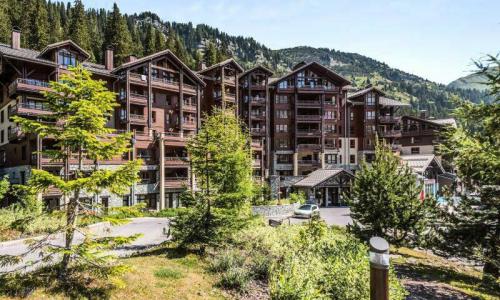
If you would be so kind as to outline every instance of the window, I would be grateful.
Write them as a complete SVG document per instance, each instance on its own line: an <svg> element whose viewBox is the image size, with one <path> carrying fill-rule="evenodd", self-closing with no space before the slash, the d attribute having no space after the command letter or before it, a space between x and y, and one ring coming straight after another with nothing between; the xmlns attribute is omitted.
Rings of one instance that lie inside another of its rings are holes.
<svg viewBox="0 0 500 300"><path fill-rule="evenodd" d="M325 132L336 133L336 125L332 124L325 124Z"/></svg>
<svg viewBox="0 0 500 300"><path fill-rule="evenodd" d="M152 111L152 122L155 123L156 123L156 111Z"/></svg>
<svg viewBox="0 0 500 300"><path fill-rule="evenodd" d="M355 148L356 146L356 141L353 139L351 139L350 142L350 148Z"/></svg>
<svg viewBox="0 0 500 300"><path fill-rule="evenodd" d="M373 93L369 93L368 95L367 93L366 100L366 104L367 106L371 106L375 105L375 94Z"/></svg>
<svg viewBox="0 0 500 300"><path fill-rule="evenodd" d="M371 120L375 119L375 111L367 111L366 114L366 118L367 120Z"/></svg>
<svg viewBox="0 0 500 300"><path fill-rule="evenodd" d="M420 154L420 147L412 147L411 150L411 154Z"/></svg>
<svg viewBox="0 0 500 300"><path fill-rule="evenodd" d="M350 112L350 120L353 121L354 121L354 112Z"/></svg>
<svg viewBox="0 0 500 300"><path fill-rule="evenodd" d="M336 148L336 140L334 139L325 139L325 146L329 147L330 148Z"/></svg>
<svg viewBox="0 0 500 300"><path fill-rule="evenodd" d="M4 123L4 112L3 109L0 113L0 123Z"/></svg>
<svg viewBox="0 0 500 300"><path fill-rule="evenodd" d="M4 136L4 132L5 134L4 130L1 130L0 135L0 143L4 143L4 138L5 140Z"/></svg>
<svg viewBox="0 0 500 300"><path fill-rule="evenodd" d="M21 158L22 160L26 160L27 158L27 150L26 146L22 146L21 151Z"/></svg>
<svg viewBox="0 0 500 300"><path fill-rule="evenodd" d="M350 155L350 164L355 164L356 162L356 160L355 155Z"/></svg>
<svg viewBox="0 0 500 300"><path fill-rule="evenodd" d="M288 140L284 139L279 139L278 142L278 148L288 148Z"/></svg>
<svg viewBox="0 0 500 300"><path fill-rule="evenodd" d="M288 82L286 81L283 81L279 82L278 86L280 89L284 89L288 88Z"/></svg>
<svg viewBox="0 0 500 300"><path fill-rule="evenodd" d="M336 119L337 113L336 115L336 111L325 111L325 113L324 118L327 119Z"/></svg>
<svg viewBox="0 0 500 300"><path fill-rule="evenodd" d="M338 147L341 148L342 148L342 140L339 139L338 142Z"/></svg>
<svg viewBox="0 0 500 300"><path fill-rule="evenodd" d="M277 157L277 162L283 164L287 164L292 163L292 159L291 155L287 154L278 154Z"/></svg>
<svg viewBox="0 0 500 300"><path fill-rule="evenodd" d="M288 118L288 111L286 110L277 110L277 117L280 118Z"/></svg>
<svg viewBox="0 0 500 300"><path fill-rule="evenodd" d="M366 133L371 134L369 133L374 133L376 131L376 127L373 125L367 125L365 126L366 132Z"/></svg>
<svg viewBox="0 0 500 300"><path fill-rule="evenodd" d="M327 164L337 164L337 155L335 154L325 154L325 160Z"/></svg>
<svg viewBox="0 0 500 300"><path fill-rule="evenodd" d="M58 58L58 62L60 65L67 66L76 66L77 62L76 56L72 53L68 51L64 50L60 51L59 50Z"/></svg>
<svg viewBox="0 0 500 300"><path fill-rule="evenodd" d="M276 95L275 103L280 104L287 104L288 102L288 95Z"/></svg>
<svg viewBox="0 0 500 300"><path fill-rule="evenodd" d="M339 164L342 164L342 155L339 155L338 158L339 158L338 161L339 159Z"/></svg>
<svg viewBox="0 0 500 300"><path fill-rule="evenodd" d="M283 132L288 132L287 127L287 125L285 124L277 124L276 127L276 132L285 133Z"/></svg>

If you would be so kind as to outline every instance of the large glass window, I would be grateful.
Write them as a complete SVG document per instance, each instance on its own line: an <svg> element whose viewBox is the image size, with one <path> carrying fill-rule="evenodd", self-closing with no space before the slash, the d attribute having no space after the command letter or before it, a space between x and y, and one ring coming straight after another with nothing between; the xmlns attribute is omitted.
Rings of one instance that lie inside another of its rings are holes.
<svg viewBox="0 0 500 300"><path fill-rule="evenodd" d="M375 94L373 93L369 93L368 95L367 93L366 100L366 105L372 106L375 105Z"/></svg>
<svg viewBox="0 0 500 300"><path fill-rule="evenodd" d="M58 54L58 63L59 65L68 66L76 66L77 62L76 55L70 52L65 50L61 50Z"/></svg>

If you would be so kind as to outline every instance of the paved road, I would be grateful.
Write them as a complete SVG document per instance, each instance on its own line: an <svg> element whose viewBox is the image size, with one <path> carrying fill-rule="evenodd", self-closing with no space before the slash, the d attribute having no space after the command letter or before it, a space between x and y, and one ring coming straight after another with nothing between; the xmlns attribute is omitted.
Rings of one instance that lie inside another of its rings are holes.
<svg viewBox="0 0 500 300"><path fill-rule="evenodd" d="M90 230L93 234L100 237L107 236L130 236L139 233L143 235L130 244L121 247L113 251L114 254L121 256L127 256L141 250L146 249L159 244L167 240L167 236L163 232L163 228L168 228L168 219L164 218L134 218L129 223L119 226L99 225L91 227ZM0 255L19 255L28 251L28 247L24 240L19 240L0 243ZM38 261L42 258L38 251L27 254L21 263L12 266L0 267L0 272L11 271L27 265L31 265L25 270L32 270L42 266ZM64 241L62 233L50 237L49 245L60 246L64 245ZM75 235L74 244L81 243L84 235L78 232Z"/></svg>
<svg viewBox="0 0 500 300"><path fill-rule="evenodd" d="M335 207L331 208L320 208L320 215L323 220L329 225L345 226L349 224L352 224L352 220L350 216L350 209L347 207ZM298 224L307 220L302 218L291 218L291 224Z"/></svg>

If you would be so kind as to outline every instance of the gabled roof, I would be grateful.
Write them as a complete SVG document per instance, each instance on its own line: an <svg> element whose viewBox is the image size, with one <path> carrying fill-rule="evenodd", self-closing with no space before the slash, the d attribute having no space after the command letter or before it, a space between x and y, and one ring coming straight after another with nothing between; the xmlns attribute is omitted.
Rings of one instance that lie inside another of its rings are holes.
<svg viewBox="0 0 500 300"><path fill-rule="evenodd" d="M95 74L97 74L115 77L117 75L111 74L111 70L106 69L105 65L88 62L84 62L81 64L85 67L84 68Z"/></svg>
<svg viewBox="0 0 500 300"><path fill-rule="evenodd" d="M15 49L10 46L12 45L4 44L0 43L0 53L1 55L9 58L13 58L21 60L29 61L46 65L55 66L57 64L53 61L45 59L39 57L40 52L35 50L27 49L23 48Z"/></svg>
<svg viewBox="0 0 500 300"><path fill-rule="evenodd" d="M245 71L244 70L234 59L235 58L230 58L223 61L206 68L197 72L198 74L202 74L207 72L216 68L224 66L228 64L232 64L241 72Z"/></svg>
<svg viewBox="0 0 500 300"><path fill-rule="evenodd" d="M184 69L186 70L191 77L203 86L206 85L202 79L193 71L178 58L173 52L168 49L162 51L143 57L131 62L125 63L112 70L111 72L115 74L120 71L156 58L164 55L168 55L178 64Z"/></svg>
<svg viewBox="0 0 500 300"><path fill-rule="evenodd" d="M409 103L405 103L389 98L381 96L379 98L379 104L385 106L394 106L409 107L410 105Z"/></svg>
<svg viewBox="0 0 500 300"><path fill-rule="evenodd" d="M445 172L440 162L436 157L434 154L429 154L427 155L402 155L400 156L401 162L406 164L408 166L416 173L422 175L425 171L431 164L431 163L435 162L438 167L441 171L443 173Z"/></svg>
<svg viewBox="0 0 500 300"><path fill-rule="evenodd" d="M300 65L302 65L293 70L289 73L277 79L272 83L274 83L278 82L303 70L309 67L316 67L322 70L328 74L329 76L335 80L340 81L345 85L351 84L351 82L342 76L328 68L314 61L313 62L302 64L301 62Z"/></svg>
<svg viewBox="0 0 500 300"><path fill-rule="evenodd" d="M267 74L268 76L272 76L273 75L273 71L261 65L258 65L254 67L248 70L247 70L240 74L239 75L240 78L243 77L249 73L253 72L257 70L260 70Z"/></svg>
<svg viewBox="0 0 500 300"><path fill-rule="evenodd" d="M344 173L352 177L354 177L354 175L347 171L343 169L319 169L314 171L309 174L303 179L295 183L294 186L299 187L307 187L311 188L316 186L327 180L332 177L337 176L342 173Z"/></svg>
<svg viewBox="0 0 500 300"><path fill-rule="evenodd" d="M90 58L90 54L74 42L71 40L65 40L63 41L62 41L47 45L39 54L39 57L43 57L44 54L51 50L59 48L63 46L70 45L75 48L80 52L86 57L86 59Z"/></svg>
<svg viewBox="0 0 500 300"><path fill-rule="evenodd" d="M448 125L450 126L457 127L455 119L451 118L443 119L426 119L412 116L406 115L401 117L404 119L409 119L420 122L424 122L429 124L438 126L443 127Z"/></svg>
<svg viewBox="0 0 500 300"><path fill-rule="evenodd" d="M351 99L359 97L364 95L368 93L369 92L374 91L378 93L382 96L383 96L387 95L381 90L374 86L369 86L365 88L348 95L348 99Z"/></svg>

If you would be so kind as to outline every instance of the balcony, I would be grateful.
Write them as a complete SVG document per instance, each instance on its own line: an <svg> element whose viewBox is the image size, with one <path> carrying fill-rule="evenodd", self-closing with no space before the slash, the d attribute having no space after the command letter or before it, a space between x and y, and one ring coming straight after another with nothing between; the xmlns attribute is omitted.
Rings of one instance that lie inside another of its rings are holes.
<svg viewBox="0 0 500 300"><path fill-rule="evenodd" d="M146 95L135 93L130 93L130 95L129 100L131 104L141 105L146 106L148 101L148 96Z"/></svg>
<svg viewBox="0 0 500 300"><path fill-rule="evenodd" d="M319 160L307 159L305 160L298 160L298 164L303 165L309 165L316 166L321 164L321 161Z"/></svg>
<svg viewBox="0 0 500 300"><path fill-rule="evenodd" d="M164 183L166 188L183 188L188 186L189 182L188 177L165 177Z"/></svg>
<svg viewBox="0 0 500 300"><path fill-rule="evenodd" d="M309 150L318 150L322 147L321 146L320 144L308 144L304 143L302 144L298 144L297 147L298 149Z"/></svg>
<svg viewBox="0 0 500 300"><path fill-rule="evenodd" d="M166 156L165 158L164 156L165 166L176 167L186 167L189 165L188 162L188 157L180 156Z"/></svg>
<svg viewBox="0 0 500 300"><path fill-rule="evenodd" d="M143 74L131 73L130 73L129 77L131 82L135 84L143 85L144 86L148 84L148 76Z"/></svg>
<svg viewBox="0 0 500 300"><path fill-rule="evenodd" d="M259 159L253 159L253 163L252 164L253 168L261 168L261 160Z"/></svg>
<svg viewBox="0 0 500 300"><path fill-rule="evenodd" d="M183 111L195 113L197 113L197 107L196 103L185 101L183 103L182 109L183 107Z"/></svg>
<svg viewBox="0 0 500 300"><path fill-rule="evenodd" d="M265 81L261 82L251 82L250 85L250 89L255 90L265 90L266 86Z"/></svg>
<svg viewBox="0 0 500 300"><path fill-rule="evenodd" d="M298 99L296 103L297 107L319 107L321 106L321 102L318 100L302 100Z"/></svg>
<svg viewBox="0 0 500 300"><path fill-rule="evenodd" d="M387 138L395 138L403 136L401 130L387 130L385 131L379 131L379 135L382 137Z"/></svg>
<svg viewBox="0 0 500 300"><path fill-rule="evenodd" d="M250 115L252 120L264 120L266 119L266 115L265 111L257 112L259 111L251 111Z"/></svg>
<svg viewBox="0 0 500 300"><path fill-rule="evenodd" d="M262 145L261 141L252 141L251 144L251 148L255 150L262 150Z"/></svg>
<svg viewBox="0 0 500 300"><path fill-rule="evenodd" d="M164 134L163 132L163 137L165 145L170 146L185 147L186 143L184 136L183 136L178 132L165 132Z"/></svg>
<svg viewBox="0 0 500 300"><path fill-rule="evenodd" d="M22 92L27 92L38 93L50 90L49 83L45 81L33 79L28 79L18 78L9 85L8 90L10 97L14 96Z"/></svg>
<svg viewBox="0 0 500 300"><path fill-rule="evenodd" d="M310 91L314 92L323 91L334 91L338 90L335 86L331 85L328 85L325 79L318 78L314 77L299 77L298 88L299 91L305 92ZM307 84L305 83L307 80Z"/></svg>
<svg viewBox="0 0 500 300"><path fill-rule="evenodd" d="M9 115L13 115L34 116L49 115L53 113L44 105L40 102L41 103L25 103L21 102L11 107L9 111Z"/></svg>
<svg viewBox="0 0 500 300"><path fill-rule="evenodd" d="M308 136L320 135L321 134L321 130L317 129L297 129L297 136L305 137Z"/></svg>
<svg viewBox="0 0 500 300"><path fill-rule="evenodd" d="M166 78L152 77L152 85L153 87L171 91L178 92L179 90L179 82L176 80Z"/></svg>
<svg viewBox="0 0 500 300"><path fill-rule="evenodd" d="M324 147L325 149L334 150L339 148L334 144L325 144Z"/></svg>
<svg viewBox="0 0 500 300"><path fill-rule="evenodd" d="M184 129L191 130L196 130L197 125L196 122L192 121L184 121L182 125L183 130Z"/></svg>
<svg viewBox="0 0 500 300"><path fill-rule="evenodd" d="M380 123L384 123L388 124L399 123L401 119L401 117L392 116L388 115L384 116L379 116L379 118L378 118Z"/></svg>
<svg viewBox="0 0 500 300"><path fill-rule="evenodd" d="M146 119L144 115L134 114L130 114L130 122L131 124L140 125L146 125Z"/></svg>
<svg viewBox="0 0 500 300"><path fill-rule="evenodd" d="M257 97L251 97L250 100L251 105L259 106L264 105L266 104L266 100L265 98Z"/></svg>
<svg viewBox="0 0 500 300"><path fill-rule="evenodd" d="M293 164L290 162L283 162L277 161L274 166L274 169L277 170L293 170Z"/></svg>
<svg viewBox="0 0 500 300"><path fill-rule="evenodd" d="M21 132L21 128L16 126L17 127L10 128L10 130L8 130L8 138L10 142L12 142L20 140L24 135L22 131Z"/></svg>
<svg viewBox="0 0 500 300"><path fill-rule="evenodd" d="M296 117L297 121L308 121L317 122L321 121L321 115L297 115Z"/></svg>
<svg viewBox="0 0 500 300"><path fill-rule="evenodd" d="M279 83L276 87L276 89L280 92L293 92L295 90L295 86L293 85L288 85L290 84L285 85L281 85L280 87Z"/></svg>
<svg viewBox="0 0 500 300"><path fill-rule="evenodd" d="M197 91L197 87L193 85L187 84L183 84L183 92L186 93L195 95Z"/></svg>
<svg viewBox="0 0 500 300"><path fill-rule="evenodd" d="M410 130L403 130L402 133L403 136L429 136L436 135L438 132L438 130L434 129L412 129Z"/></svg>
<svg viewBox="0 0 500 300"><path fill-rule="evenodd" d="M252 135L257 135L262 136L266 134L266 132L265 128L252 128L251 127L250 132Z"/></svg>
<svg viewBox="0 0 500 300"><path fill-rule="evenodd" d="M226 76L222 77L224 78L224 84L228 84L234 86L235 86L235 77L233 76ZM220 81L220 77L219 76L218 81Z"/></svg>

